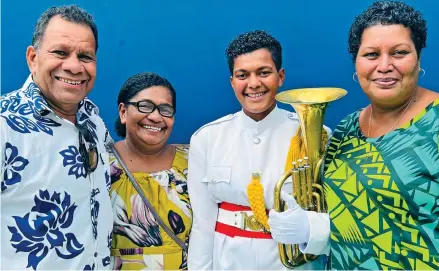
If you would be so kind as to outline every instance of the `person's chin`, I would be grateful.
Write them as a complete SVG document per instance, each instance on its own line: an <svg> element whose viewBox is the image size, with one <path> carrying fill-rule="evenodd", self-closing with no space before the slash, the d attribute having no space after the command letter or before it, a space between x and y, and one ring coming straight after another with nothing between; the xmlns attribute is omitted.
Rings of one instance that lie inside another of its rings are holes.
<svg viewBox="0 0 439 271"><path fill-rule="evenodd" d="M389 89L375 89L373 95L374 99L384 102L388 103L398 99L400 95L400 92L396 90L398 89L393 88Z"/></svg>
<svg viewBox="0 0 439 271"><path fill-rule="evenodd" d="M142 140L145 144L150 145L158 145L162 144L166 141L166 137L165 135L160 133L161 134L153 135L150 134L146 135L142 135Z"/></svg>
<svg viewBox="0 0 439 271"><path fill-rule="evenodd" d="M61 95L55 95L55 98L60 102L67 104L79 104L86 96L87 95L83 92L78 92L74 93L64 91L59 94Z"/></svg>
<svg viewBox="0 0 439 271"><path fill-rule="evenodd" d="M272 107L272 104L270 104L267 102L259 103L247 103L245 109L249 112L256 114L262 113L267 111L268 110Z"/></svg>
<svg viewBox="0 0 439 271"><path fill-rule="evenodd" d="M254 114L263 114L268 113L266 114L270 113L267 111L271 108L269 106L266 106L262 107L248 107L244 108L247 113Z"/></svg>

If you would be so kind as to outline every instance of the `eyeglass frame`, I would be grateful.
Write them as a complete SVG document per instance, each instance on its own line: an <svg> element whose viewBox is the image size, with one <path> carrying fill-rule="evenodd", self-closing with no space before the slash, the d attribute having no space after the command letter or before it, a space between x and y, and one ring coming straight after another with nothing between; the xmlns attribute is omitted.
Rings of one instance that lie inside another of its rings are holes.
<svg viewBox="0 0 439 271"><path fill-rule="evenodd" d="M174 117L176 113L176 111L175 107L169 104L160 104L158 105L153 102L154 101L148 100L140 100L142 101L132 102L124 102L124 104L128 105L132 105L136 107L139 112L146 114L150 114L154 112L156 110L158 110L159 114L163 117L170 118ZM153 105L153 108L151 112L144 112L140 110L139 104L141 103L144 102L149 103ZM173 114L170 116L166 116L162 114L160 109L162 105L171 107L173 110Z"/></svg>

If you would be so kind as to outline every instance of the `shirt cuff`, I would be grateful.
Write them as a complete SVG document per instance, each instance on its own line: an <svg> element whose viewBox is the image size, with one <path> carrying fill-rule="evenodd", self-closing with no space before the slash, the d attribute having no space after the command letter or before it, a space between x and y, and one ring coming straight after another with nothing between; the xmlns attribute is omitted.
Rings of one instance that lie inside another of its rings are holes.
<svg viewBox="0 0 439 271"><path fill-rule="evenodd" d="M302 253L316 255L320 255L324 254L329 255L330 249L330 228L329 215L326 213L318 213L310 211L306 211L309 221L310 231L309 238L308 242L303 244L299 245L299 248Z"/></svg>

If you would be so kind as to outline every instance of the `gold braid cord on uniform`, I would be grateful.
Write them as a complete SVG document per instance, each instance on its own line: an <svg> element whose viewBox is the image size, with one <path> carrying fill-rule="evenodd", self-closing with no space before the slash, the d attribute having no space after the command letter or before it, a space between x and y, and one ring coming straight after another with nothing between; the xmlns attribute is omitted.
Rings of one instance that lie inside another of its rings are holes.
<svg viewBox="0 0 439 271"><path fill-rule="evenodd" d="M269 231L268 218L265 208L264 195L264 189L260 181L260 175L257 173L252 173L252 182L248 185L247 190L250 206L257 221L264 227L266 231ZM305 157L305 146L301 136L301 129L299 128L296 135L292 138L290 142L290 146L285 165L285 172L286 172L292 169L292 162ZM325 148L328 140L328 135L325 129L323 129L322 134L322 148Z"/></svg>
<svg viewBox="0 0 439 271"><path fill-rule="evenodd" d="M297 160L302 159L306 156L305 151L305 146L303 140L304 139L300 136L301 134L301 129L299 128L296 135L292 138L290 142L290 146L289 150L285 164L285 172L291 171L292 167L292 162ZM328 136L327 132L324 128L322 131L322 149L324 149L325 148L328 141Z"/></svg>
<svg viewBox="0 0 439 271"><path fill-rule="evenodd" d="M264 189L260 181L260 173L252 173L252 182L248 185L247 190L249 199L250 207L252 210L253 214L256 219L265 229L267 232L269 229L268 218L265 207L264 196Z"/></svg>

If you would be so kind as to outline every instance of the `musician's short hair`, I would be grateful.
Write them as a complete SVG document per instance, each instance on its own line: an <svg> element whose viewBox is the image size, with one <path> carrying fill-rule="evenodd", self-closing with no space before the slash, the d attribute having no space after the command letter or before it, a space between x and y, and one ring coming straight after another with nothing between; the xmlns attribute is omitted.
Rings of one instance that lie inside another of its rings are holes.
<svg viewBox="0 0 439 271"><path fill-rule="evenodd" d="M422 50L422 49L426 47L427 33L427 24L423 17L422 13L416 10L412 7L402 2L394 1L379 1L374 3L360 15L356 17L349 31L348 48L349 52L352 56L354 62L355 62L361 43L363 31L369 27L377 25L397 25L401 24L405 27L410 29L411 33L411 37L414 43L419 58Z"/></svg>
<svg viewBox="0 0 439 271"><path fill-rule="evenodd" d="M278 40L277 40L266 32L261 30L257 30L255 31L251 31L240 35L229 44L226 50L226 56L228 61L229 69L231 74L233 73L234 65L235 58L241 55L265 48L271 53L273 61L278 71L282 68L282 49L281 45Z"/></svg>

